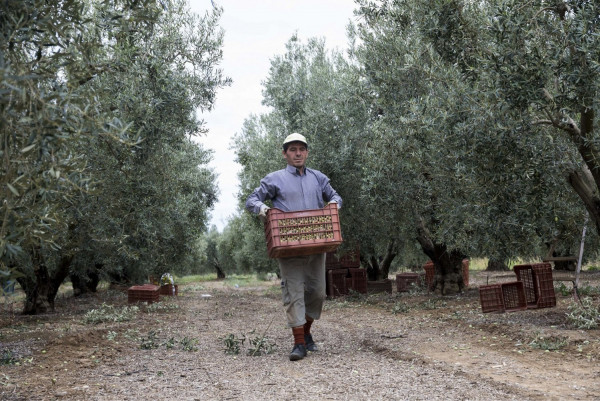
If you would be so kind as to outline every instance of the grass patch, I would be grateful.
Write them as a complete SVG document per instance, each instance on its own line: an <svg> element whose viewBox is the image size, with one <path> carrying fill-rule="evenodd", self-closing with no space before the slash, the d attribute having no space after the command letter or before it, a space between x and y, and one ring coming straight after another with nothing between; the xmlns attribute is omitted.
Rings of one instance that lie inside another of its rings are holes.
<svg viewBox="0 0 600 401"><path fill-rule="evenodd" d="M231 275L227 277L223 280L225 286L229 286L236 287L234 286L243 287L250 286L265 282L259 279L254 273L250 275Z"/></svg>
<svg viewBox="0 0 600 401"><path fill-rule="evenodd" d="M211 281L217 281L217 276L215 272L214 274L210 273L212 274L195 275L191 275L180 277L175 278L176 285L177 284L186 284Z"/></svg>

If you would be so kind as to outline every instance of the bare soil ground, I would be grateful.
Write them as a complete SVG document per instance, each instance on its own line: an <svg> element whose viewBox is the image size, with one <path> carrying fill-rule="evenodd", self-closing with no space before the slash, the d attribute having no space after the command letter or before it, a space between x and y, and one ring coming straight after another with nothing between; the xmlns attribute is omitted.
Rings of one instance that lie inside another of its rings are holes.
<svg viewBox="0 0 600 401"><path fill-rule="evenodd" d="M327 300L323 317L313 325L313 334L321 350L296 363L286 359L292 345L291 332L285 325L277 281L236 288L225 280L180 286L179 296L163 298L155 310L144 305L131 321L84 324L85 313L105 303L121 307L127 305L126 291L106 290L84 298L59 298L55 313L39 316L23 316L5 311L0 316L0 356L5 364L0 365L0 400L282 400L590 400L600 398L600 334L598 330L576 330L568 326L565 313L573 297L557 294L557 307L488 315L481 313L478 285L507 279L501 275L491 277L485 272L472 272L470 289L459 296L443 297L425 292L359 295ZM273 348L273 353L249 356L250 340L262 340L265 349ZM225 354L227 337L232 351L236 339L246 338L238 354ZM597 286L598 277L590 274L583 280Z"/></svg>

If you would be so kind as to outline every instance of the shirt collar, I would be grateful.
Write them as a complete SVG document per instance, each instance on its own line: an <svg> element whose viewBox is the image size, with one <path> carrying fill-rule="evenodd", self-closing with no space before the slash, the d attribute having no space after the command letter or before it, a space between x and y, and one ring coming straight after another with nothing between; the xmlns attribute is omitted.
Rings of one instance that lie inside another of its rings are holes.
<svg viewBox="0 0 600 401"><path fill-rule="evenodd" d="M300 175L297 168L288 164L287 166L286 164L286 171L292 174L299 175ZM304 172L306 175L307 170L308 170L306 166L304 168Z"/></svg>

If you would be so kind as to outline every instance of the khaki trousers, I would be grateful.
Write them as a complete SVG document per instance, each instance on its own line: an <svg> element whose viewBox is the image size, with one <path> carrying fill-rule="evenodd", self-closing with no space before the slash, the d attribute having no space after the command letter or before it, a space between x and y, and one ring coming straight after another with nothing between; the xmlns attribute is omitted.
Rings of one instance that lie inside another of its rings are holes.
<svg viewBox="0 0 600 401"><path fill-rule="evenodd" d="M297 257L281 258L278 259L280 269L282 297L287 319L288 327L295 327L302 326L306 321L305 315L315 320L320 318L323 305L326 296L325 265L325 254L320 254Z"/></svg>

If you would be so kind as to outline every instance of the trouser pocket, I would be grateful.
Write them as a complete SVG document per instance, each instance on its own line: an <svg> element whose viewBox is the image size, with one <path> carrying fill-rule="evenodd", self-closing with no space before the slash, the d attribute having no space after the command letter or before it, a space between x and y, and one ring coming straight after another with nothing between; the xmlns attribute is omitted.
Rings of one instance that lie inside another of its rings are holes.
<svg viewBox="0 0 600 401"><path fill-rule="evenodd" d="M282 280L281 283L282 301L284 306L285 306L289 305L291 301L291 297L289 291L286 280Z"/></svg>

